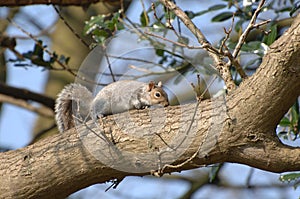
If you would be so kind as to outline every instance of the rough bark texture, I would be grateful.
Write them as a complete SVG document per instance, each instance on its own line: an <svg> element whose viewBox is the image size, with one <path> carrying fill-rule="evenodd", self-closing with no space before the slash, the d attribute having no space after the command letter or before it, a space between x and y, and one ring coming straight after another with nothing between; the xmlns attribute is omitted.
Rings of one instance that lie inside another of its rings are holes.
<svg viewBox="0 0 300 199"><path fill-rule="evenodd" d="M300 14L295 20L291 28L280 38L274 43L256 73L241 84L239 88L226 97L226 103L220 98L215 101L202 101L198 107L194 104L179 106L172 106L165 109L166 119L157 132L151 125L153 115L158 117L160 109L153 110L152 117L147 110L139 111L131 111L131 119L139 124L139 128L129 127L127 132L135 132L139 133L148 132L154 133L151 141L144 136L132 138L129 134L121 131L122 125L114 120L114 116L107 117L101 125L102 133L114 138L115 146L119 151L125 150L130 152L151 153L158 151L176 136L181 135L187 135L187 139L191 142L188 146L173 164L173 165L183 162L193 156L201 146L200 150L197 156L179 168L166 168L165 172L179 171L219 162L235 162L248 165L268 171L275 172L293 171L300 170L300 149L282 145L275 134L276 126L282 117L300 94ZM120 178L131 175L148 175L150 171L139 173L119 171L105 165L92 154L83 138L94 135L84 126L46 139L24 148L18 150L1 153L0 158L0 198L63 198L80 189L96 183L101 183L111 179ZM95 152L98 146L102 151L106 150L101 139L92 139L88 140ZM151 168L156 169L164 165L164 160L169 158L167 154L161 162L149 162ZM142 159L135 159L136 162L129 162L134 168L149 164ZM118 115L120 120L127 119L127 114ZM191 118L196 107L197 111L193 123ZM190 131L185 130L190 127Z"/></svg>

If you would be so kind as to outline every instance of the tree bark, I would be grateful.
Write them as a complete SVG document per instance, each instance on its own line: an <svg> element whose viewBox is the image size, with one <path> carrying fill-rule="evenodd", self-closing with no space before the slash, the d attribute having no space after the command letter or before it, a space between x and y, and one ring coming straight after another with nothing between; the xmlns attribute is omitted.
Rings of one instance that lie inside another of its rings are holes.
<svg viewBox="0 0 300 199"><path fill-rule="evenodd" d="M164 117L159 117L163 109L130 111L130 120L139 126L137 127L128 122L128 113L109 116L100 121L98 127L89 122L67 132L48 138L22 149L1 153L0 160L0 192L2 198L63 198L76 191L93 184L100 183L133 175L141 176L150 174L150 170L160 170L164 172L180 171L220 162L234 162L248 165L271 172L283 172L300 170L300 148L283 145L274 133L278 123L300 94L300 15L298 16L289 30L273 44L256 73L247 79L234 91L228 97L211 100L206 100L198 104L190 104L179 106L171 106L164 109ZM108 139L113 139L111 144L107 144L107 141L97 138L95 134L100 132L106 135ZM143 158L143 154L151 154L151 160ZM125 167L118 170L118 163L124 163ZM171 155L176 150L181 152L175 157ZM167 164L178 165L177 167L163 167ZM174 147L177 138L181 143ZM159 125L153 127L153 123ZM181 162L187 162L180 166ZM124 162L119 157L124 158ZM132 172L127 170L132 168Z"/></svg>

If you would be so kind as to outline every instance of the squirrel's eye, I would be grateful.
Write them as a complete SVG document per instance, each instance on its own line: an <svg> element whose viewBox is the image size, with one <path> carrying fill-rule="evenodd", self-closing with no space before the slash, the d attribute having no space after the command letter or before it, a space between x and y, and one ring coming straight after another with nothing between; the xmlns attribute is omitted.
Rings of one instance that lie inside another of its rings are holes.
<svg viewBox="0 0 300 199"><path fill-rule="evenodd" d="M159 98L160 96L161 98L161 94L158 92L156 92L155 95L155 97Z"/></svg>

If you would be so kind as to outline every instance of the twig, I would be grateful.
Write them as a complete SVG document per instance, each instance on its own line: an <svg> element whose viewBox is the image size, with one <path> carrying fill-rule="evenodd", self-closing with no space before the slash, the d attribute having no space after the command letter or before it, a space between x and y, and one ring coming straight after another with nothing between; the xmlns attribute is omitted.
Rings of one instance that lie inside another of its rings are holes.
<svg viewBox="0 0 300 199"><path fill-rule="evenodd" d="M245 72L241 66L238 60L234 58L233 57L231 53L226 45L226 41L228 40L233 28L234 22L235 13L232 18L232 20L230 28L227 31L225 27L224 30L226 36L222 41L220 48L220 53L226 56L229 60L226 65L226 69L227 67L228 71L232 63L233 67L234 65L241 78L243 79L247 77L246 73ZM223 52L223 47L226 50L224 51Z"/></svg>
<svg viewBox="0 0 300 199"><path fill-rule="evenodd" d="M88 48L89 48L89 44L80 37L80 36L71 26L65 19L61 14L61 13L55 5L53 5L53 7L56 12L60 18L63 22L76 37Z"/></svg>
<svg viewBox="0 0 300 199"><path fill-rule="evenodd" d="M225 44L224 49L225 47L224 55L226 55L228 57L229 61L227 64L228 69L232 63L232 65L234 65L237 71L241 77L243 79L247 77L246 73L245 72L240 64L237 59L233 57L233 56Z"/></svg>
<svg viewBox="0 0 300 199"><path fill-rule="evenodd" d="M155 135L157 135L164 144L168 147L174 151L176 150L171 146L163 139L159 133L155 133Z"/></svg>
<svg viewBox="0 0 300 199"><path fill-rule="evenodd" d="M15 26L21 31L35 41L36 45L37 45L47 53L53 58L55 58L54 53L53 53L46 48L42 45L40 43L33 35L25 30L20 26L14 22L14 21L9 18L6 18L9 22ZM98 83L94 81L87 79L84 77L78 75L69 67L57 59L55 59L56 64L57 63L65 70L75 77L79 78L81 80L89 83L93 83L94 84L103 86L105 84Z"/></svg>
<svg viewBox="0 0 300 199"><path fill-rule="evenodd" d="M147 15L147 10L146 12L144 1L142 0L140 0L141 6L142 4L142 11L143 9L142 13L143 13L147 26L149 23L149 19Z"/></svg>
<svg viewBox="0 0 300 199"><path fill-rule="evenodd" d="M259 23L253 25L253 28L260 28L258 27L263 26L268 23L271 22L271 19L269 19L264 21L263 21ZM268 35L268 32L264 31L266 35L267 33Z"/></svg>
<svg viewBox="0 0 300 199"><path fill-rule="evenodd" d="M158 18L155 5L154 3L151 3L151 8L153 11L153 15L156 20L165 28L167 29L169 28L165 25L167 24L164 24L161 20L161 18Z"/></svg>
<svg viewBox="0 0 300 199"><path fill-rule="evenodd" d="M114 83L115 82L116 82L115 76L112 70L111 64L106 50L106 46L104 44L103 46L104 52L104 56L108 65L109 71L111 75L111 77Z"/></svg>
<svg viewBox="0 0 300 199"><path fill-rule="evenodd" d="M17 87L10 86L0 82L0 94L4 94L4 95L19 99L25 100L26 101L28 100L32 101L37 102L53 110L54 110L54 106L55 102L54 102L53 98L48 97L39 93L33 92L27 89L15 88Z"/></svg>
<svg viewBox="0 0 300 199"><path fill-rule="evenodd" d="M183 166L188 163L196 157L200 150L204 141L203 142L199 144L199 146L194 154L183 162L179 164L175 165L172 165L168 164L164 165L161 169L155 172L152 172L153 175L157 176L161 176L164 174L164 170L168 168L172 168L174 169L179 168ZM201 95L197 97L198 101L195 108L192 118L191 122L186 132L186 137L191 128L193 123L195 119L196 114L199 106L205 94L208 90L214 81L215 81L217 77L215 74L213 78L207 86L205 90L201 93ZM183 143L185 139L175 148L176 149ZM200 82L199 80L198 78L198 82ZM198 77L199 79L199 76ZM200 85L199 86L200 88Z"/></svg>
<svg viewBox="0 0 300 199"><path fill-rule="evenodd" d="M215 66L219 72L224 81L228 91L230 92L236 88L236 86L232 78L230 71L226 68L226 64L225 63L217 52L218 50L213 47L207 40L203 33L196 26L186 14L183 10L182 10L175 4L172 1L168 0L160 0L166 7L174 12L181 20L190 31L194 34L198 41L202 46L203 48L207 50L209 55L213 60L215 64Z"/></svg>
<svg viewBox="0 0 300 199"><path fill-rule="evenodd" d="M189 49L203 49L203 47L201 46L190 46L186 44L174 41L171 40L159 35L154 34L150 32L144 32L144 34L158 38L169 42L179 46L188 48Z"/></svg>
<svg viewBox="0 0 300 199"><path fill-rule="evenodd" d="M254 168L250 168L249 174L247 175L246 182L246 186L249 187L250 187L250 182L254 172Z"/></svg>
<svg viewBox="0 0 300 199"><path fill-rule="evenodd" d="M232 54L233 58L235 59L238 55L241 49L241 48L245 41L249 33L253 28L259 26L255 24L257 17L261 10L265 2L265 0L261 0L257 8L253 14L253 15L248 25L245 30L240 37L236 46ZM261 25L268 23L266 22L262 24Z"/></svg>
<svg viewBox="0 0 300 199"><path fill-rule="evenodd" d="M54 114L52 110L48 108L43 107L39 108L32 105L24 100L20 99L13 98L13 97L1 94L0 95L0 102L9 103L23 108L36 113L42 116L50 118L53 118Z"/></svg>
<svg viewBox="0 0 300 199"><path fill-rule="evenodd" d="M12 20L8 18L7 19L8 21L15 26L20 30L27 35L36 42L36 46L37 45L40 47L52 57L55 57L54 54L47 49L42 45L40 43L33 35L25 30L20 26ZM76 76L76 74L65 65L61 62L59 60L55 59L55 60L60 66L69 72L73 75Z"/></svg>

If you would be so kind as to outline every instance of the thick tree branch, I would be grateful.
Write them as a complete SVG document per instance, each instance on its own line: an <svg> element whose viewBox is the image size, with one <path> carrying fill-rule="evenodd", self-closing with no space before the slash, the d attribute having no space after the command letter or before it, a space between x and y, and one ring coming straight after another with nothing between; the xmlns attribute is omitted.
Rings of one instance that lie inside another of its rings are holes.
<svg viewBox="0 0 300 199"><path fill-rule="evenodd" d="M147 175L151 172L137 173L127 173L113 169L102 163L88 150L82 138L94 135L91 130L83 137L81 133L86 133L84 126L76 131L76 129L51 137L19 150L2 153L0 157L0 168L1 178L0 191L3 198L63 198L72 193L83 188L96 183L102 183L113 178L121 179L128 175ZM182 168L178 168L174 170L167 170L167 172L177 171L194 168L204 165L227 161L240 162L266 170L275 172L300 170L300 149L287 147L282 145L271 135L265 137L267 141L261 140L259 143L245 132L238 132L230 126L238 126L244 124L233 124L228 117L223 123L217 124L214 129L215 134L219 128L220 132L219 138L214 136L206 138L208 132L212 121L217 122L219 115L216 115L216 108L220 111L224 111L222 106L212 106L212 102L204 101L199 108L197 117L198 129L193 136L193 141L189 147L177 160L174 164L182 162L192 155L198 150L199 144L204 142L208 147L203 146L204 151L197 157ZM147 154L153 151L149 144L148 139L141 138L133 140L131 136L123 133L115 122L114 116L110 116L105 119L103 129L108 136L112 134L119 150L134 151L137 153L142 152ZM175 130L170 131L167 129L175 129L184 123L189 123L188 117L194 110L194 103L189 105L168 107L167 111L167 115L171 114L172 118L164 127L164 132L160 134L167 140L175 136L178 132ZM140 121L142 120L145 131L149 130L154 127L149 127L149 116L146 110L142 111L131 111L133 120ZM89 144L96 150L100 147L100 151L108 149L101 148L102 141L94 136L91 139ZM150 164L154 169L158 169L157 161L144 162L140 160L136 166ZM182 109L186 116L180 123L177 119L181 115ZM125 121L128 119L126 114L121 114L121 118ZM155 144L159 145L157 136ZM158 109L153 113L155 114L159 111ZM243 148L243 152L239 149ZM251 158L248 154L252 154ZM217 140L216 144L213 142Z"/></svg>

